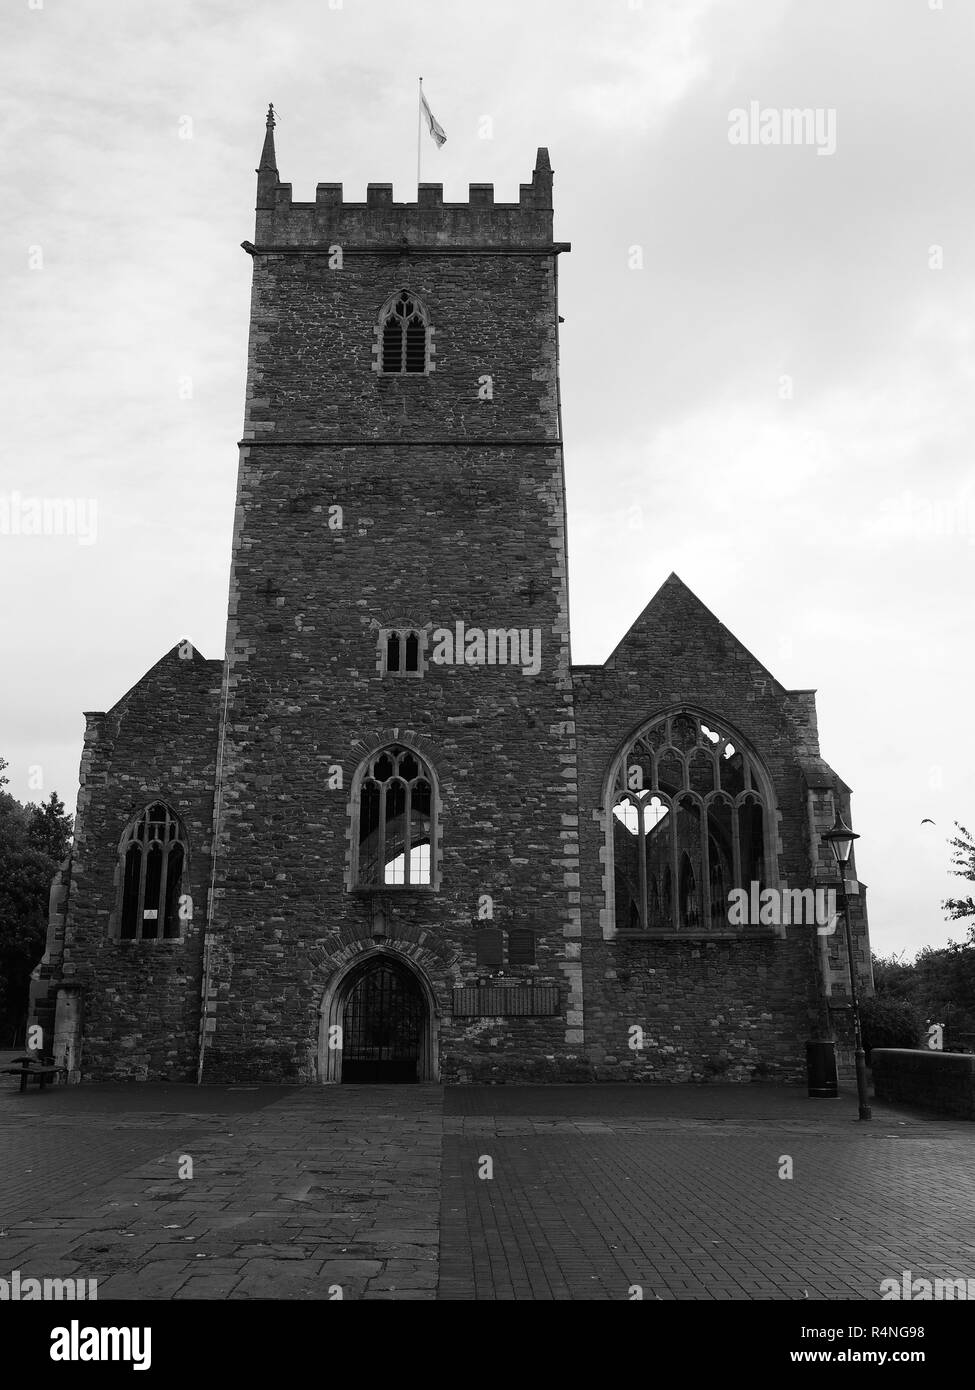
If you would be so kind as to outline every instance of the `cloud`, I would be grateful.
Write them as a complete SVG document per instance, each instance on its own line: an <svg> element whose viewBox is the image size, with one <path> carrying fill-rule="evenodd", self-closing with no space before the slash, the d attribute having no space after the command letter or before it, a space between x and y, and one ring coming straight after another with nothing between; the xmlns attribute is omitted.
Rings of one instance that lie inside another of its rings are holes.
<svg viewBox="0 0 975 1390"><path fill-rule="evenodd" d="M549 146L556 175L556 235L574 244L559 266L575 659L600 660L673 568L788 686L818 686L824 754L855 787L861 870L870 880L874 941L883 950L946 938L942 861L906 875L916 788L945 767L924 808L941 824L965 818L975 767L970 741L929 737L971 704L971 464L975 282L967 252L975 206L971 179L975 102L969 71L975 13L959 5L937 12L910 0L690 3L495 2L348 0L335 11L318 0L172 0L161 8L88 0L85 5L4 6L0 39L10 69L0 101L6 253L3 259L5 435L0 491L98 500L99 542L0 537L1 645L17 662L0 707L14 791L26 795L26 768L35 763L70 801L76 784L82 708L107 708L182 635L212 657L222 651L247 337L250 263L238 244L253 233L254 176L268 99L279 107L278 165L299 199L312 199L316 181L343 181L347 198L362 197L367 181L393 181L397 199L415 196L416 78L420 73L449 143L423 146L423 178L443 180L446 198L466 198L468 182L495 181L498 199L515 199L540 143ZM750 102L836 109L837 151L729 145L728 111ZM43 269L29 269L30 247L42 248Z"/></svg>

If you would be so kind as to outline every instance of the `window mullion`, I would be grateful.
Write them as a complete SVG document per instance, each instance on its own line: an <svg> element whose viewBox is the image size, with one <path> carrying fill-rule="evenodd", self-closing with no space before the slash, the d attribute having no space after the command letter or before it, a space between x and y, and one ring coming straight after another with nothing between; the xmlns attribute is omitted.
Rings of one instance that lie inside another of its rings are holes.
<svg viewBox="0 0 975 1390"><path fill-rule="evenodd" d="M680 808L679 796L672 798L671 813L673 817L670 839L671 861L671 913L672 929L680 931L680 901L681 895L680 888L678 834L678 824Z"/></svg>
<svg viewBox="0 0 975 1390"><path fill-rule="evenodd" d="M139 883L137 899L136 926L135 939L141 939L143 935L146 877L147 873L149 840L144 838L140 843L141 855ZM148 820L143 820L144 835L148 836L149 831Z"/></svg>
<svg viewBox="0 0 975 1390"><path fill-rule="evenodd" d="M386 811L386 797L387 783L383 780L379 785L379 813L378 844L378 863L379 871L378 880L381 887L386 885L385 871Z"/></svg>
<svg viewBox="0 0 975 1390"><path fill-rule="evenodd" d="M638 820L637 835L637 841L639 848L638 869L641 925L644 931L648 930L649 921L647 891L647 880L646 859L648 847L645 831L644 804L641 797L636 802Z"/></svg>
<svg viewBox="0 0 975 1390"><path fill-rule="evenodd" d="M702 913L702 919L701 926L703 930L711 930L713 923L711 908L710 859L710 851L708 829L708 808L706 802L703 806L701 824L701 866L702 884L699 902Z"/></svg>
<svg viewBox="0 0 975 1390"><path fill-rule="evenodd" d="M404 786L404 852L405 856L404 883L409 886L411 882L411 851L412 847L411 832L412 784L405 781Z"/></svg>
<svg viewBox="0 0 975 1390"><path fill-rule="evenodd" d="M161 938L165 936L168 868L169 858L169 843L168 838L163 842L160 870L160 880L157 911L157 937ZM168 835L168 823L166 829Z"/></svg>

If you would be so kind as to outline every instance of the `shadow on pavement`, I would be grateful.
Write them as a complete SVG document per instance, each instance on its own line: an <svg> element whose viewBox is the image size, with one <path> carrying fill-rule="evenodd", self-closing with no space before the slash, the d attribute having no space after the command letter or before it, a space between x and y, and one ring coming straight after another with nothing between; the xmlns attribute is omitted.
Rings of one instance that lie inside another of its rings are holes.
<svg viewBox="0 0 975 1390"><path fill-rule="evenodd" d="M279 1100L298 1088L278 1086L234 1087L222 1086L198 1086L188 1083L90 1083L73 1086L49 1086L42 1089L35 1082L21 1095L17 1078L10 1077L11 1085L0 1086L0 1103L8 1114L17 1105L33 1115L43 1111L49 1115L147 1113L189 1115L239 1114L261 1109Z"/></svg>

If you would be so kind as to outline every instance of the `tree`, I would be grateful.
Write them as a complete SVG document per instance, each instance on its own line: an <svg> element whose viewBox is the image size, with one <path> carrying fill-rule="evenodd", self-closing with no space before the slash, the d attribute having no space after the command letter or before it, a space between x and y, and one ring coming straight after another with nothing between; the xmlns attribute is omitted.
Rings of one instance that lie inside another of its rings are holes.
<svg viewBox="0 0 975 1390"><path fill-rule="evenodd" d="M944 1045L946 1050L970 1050L975 1042L975 942L949 942L947 946L939 948L927 946L918 951L914 961L908 964L899 957L874 958L874 977L877 1003L894 1006L909 1002L925 1023L941 1023L944 1027Z"/></svg>
<svg viewBox="0 0 975 1390"><path fill-rule="evenodd" d="M959 834L947 841L953 852L951 873L975 883L975 839L969 831L959 823L955 822ZM950 898L943 901L942 906L951 920L956 920L969 917L975 918L975 899L970 895L967 899ZM975 945L975 922L969 928L971 941Z"/></svg>
<svg viewBox="0 0 975 1390"><path fill-rule="evenodd" d="M919 1046L923 1021L915 1004L908 1000L879 995L863 1001L860 1011L864 1049L867 1053L868 1061L873 1048L914 1048Z"/></svg>
<svg viewBox="0 0 975 1390"><path fill-rule="evenodd" d="M975 943L951 942L944 948L924 947L916 957L917 984L913 999L929 1021L944 1023L946 1034L946 1048L970 1047L975 1038Z"/></svg>
<svg viewBox="0 0 975 1390"><path fill-rule="evenodd" d="M899 999L911 999L916 981L916 973L914 965L903 962L903 951L900 956L894 955L887 957L873 956L873 972L875 989L878 996Z"/></svg>
<svg viewBox="0 0 975 1390"><path fill-rule="evenodd" d="M44 953L47 924L47 911L51 881L69 849L72 819L64 813L64 806L54 791L43 805L21 805L12 795L0 789L0 1044L17 1045L22 1038L27 1009L30 973ZM8 782L2 771L8 764L0 757L0 788Z"/></svg>
<svg viewBox="0 0 975 1390"><path fill-rule="evenodd" d="M25 808L29 816L27 833L29 844L60 864L68 852L72 830L72 818L65 814L64 804L53 790L48 801L38 806L29 802Z"/></svg>

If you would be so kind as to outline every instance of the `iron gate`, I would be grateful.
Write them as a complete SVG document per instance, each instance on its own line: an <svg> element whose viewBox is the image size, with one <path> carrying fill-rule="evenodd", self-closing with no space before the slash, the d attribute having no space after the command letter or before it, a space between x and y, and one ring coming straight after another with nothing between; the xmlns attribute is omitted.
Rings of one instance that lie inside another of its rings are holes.
<svg viewBox="0 0 975 1390"><path fill-rule="evenodd" d="M394 964L384 961L369 967L352 986L344 1007L342 1081L353 1083L408 1083L418 1081L418 1068L425 1012L425 1003L418 983L410 972Z"/></svg>

